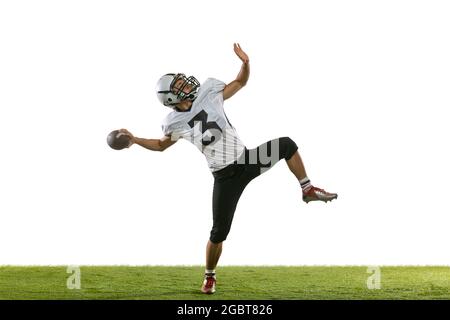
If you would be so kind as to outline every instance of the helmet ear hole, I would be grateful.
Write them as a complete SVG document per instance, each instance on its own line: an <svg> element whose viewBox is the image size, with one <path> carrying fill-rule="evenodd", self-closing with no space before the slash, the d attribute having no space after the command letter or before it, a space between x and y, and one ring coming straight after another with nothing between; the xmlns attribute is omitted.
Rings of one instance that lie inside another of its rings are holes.
<svg viewBox="0 0 450 320"><path fill-rule="evenodd" d="M172 99L170 98L167 99L169 100L167 101L172 102Z"/></svg>

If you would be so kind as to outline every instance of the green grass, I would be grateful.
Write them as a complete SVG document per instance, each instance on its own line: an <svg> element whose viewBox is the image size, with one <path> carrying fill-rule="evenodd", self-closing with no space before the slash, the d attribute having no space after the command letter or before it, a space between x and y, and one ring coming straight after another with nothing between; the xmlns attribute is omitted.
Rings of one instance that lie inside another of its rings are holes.
<svg viewBox="0 0 450 320"><path fill-rule="evenodd" d="M441 266L429 267L381 267L381 289L368 290L366 283L368 276L367 267L310 267L306 266L292 267L255 267L251 266L221 267L217 269L217 293L211 296L204 295L199 292L204 270L201 266L190 267L178 266L171 267L127 266L81 266L81 289L68 289L66 283L70 274L66 273L67 267L63 266L48 267L44 266L0 266L0 299L157 299L186 300L209 299L347 299L450 299L450 267Z"/></svg>

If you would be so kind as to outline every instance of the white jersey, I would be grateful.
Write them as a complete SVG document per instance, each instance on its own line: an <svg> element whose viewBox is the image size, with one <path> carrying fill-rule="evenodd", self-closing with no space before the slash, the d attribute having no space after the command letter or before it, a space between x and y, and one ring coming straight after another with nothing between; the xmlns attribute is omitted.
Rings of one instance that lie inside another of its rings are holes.
<svg viewBox="0 0 450 320"><path fill-rule="evenodd" d="M238 136L235 130L226 117L223 107L223 90L226 84L216 79L208 78L200 87L197 97L188 111L173 111L167 115L163 121L162 128L164 134L172 137L173 140L183 138L194 144L205 156L211 171L216 171L221 169L238 159L243 152L245 147Z"/></svg>

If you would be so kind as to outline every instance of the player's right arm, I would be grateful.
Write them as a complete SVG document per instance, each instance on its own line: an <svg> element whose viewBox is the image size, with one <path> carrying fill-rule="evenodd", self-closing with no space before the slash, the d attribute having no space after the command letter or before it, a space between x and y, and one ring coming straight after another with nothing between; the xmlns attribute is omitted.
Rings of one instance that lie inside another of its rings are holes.
<svg viewBox="0 0 450 320"><path fill-rule="evenodd" d="M120 131L125 133L130 136L131 139L130 144L128 147L130 147L134 144L140 145L140 146L152 151L163 151L171 146L177 142L177 140L171 138L171 136L163 136L162 138L158 139L147 139L143 138L135 137L127 130L126 129L122 129L118 131Z"/></svg>
<svg viewBox="0 0 450 320"><path fill-rule="evenodd" d="M147 149L154 151L163 151L177 142L177 140L172 140L170 136L163 136L162 138L158 139L149 139L134 137L134 139L132 139L132 142L137 144Z"/></svg>

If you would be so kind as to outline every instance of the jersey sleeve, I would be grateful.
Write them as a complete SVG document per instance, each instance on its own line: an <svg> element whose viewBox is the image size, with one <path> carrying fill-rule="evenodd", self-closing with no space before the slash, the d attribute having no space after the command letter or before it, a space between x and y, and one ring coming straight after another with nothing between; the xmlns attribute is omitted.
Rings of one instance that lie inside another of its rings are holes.
<svg viewBox="0 0 450 320"><path fill-rule="evenodd" d="M163 134L166 136L170 136L172 133L172 131L166 123L162 123L161 127L162 127Z"/></svg>
<svg viewBox="0 0 450 320"><path fill-rule="evenodd" d="M210 86L210 90L214 93L217 93L223 91L226 85L224 82L214 78L209 78L207 79L208 85Z"/></svg>
<svg viewBox="0 0 450 320"><path fill-rule="evenodd" d="M166 136L170 136L173 140L177 140L181 138L182 137L181 133L180 128L177 127L177 123L173 123L167 118L165 118L162 123L161 127L162 127L163 134Z"/></svg>

